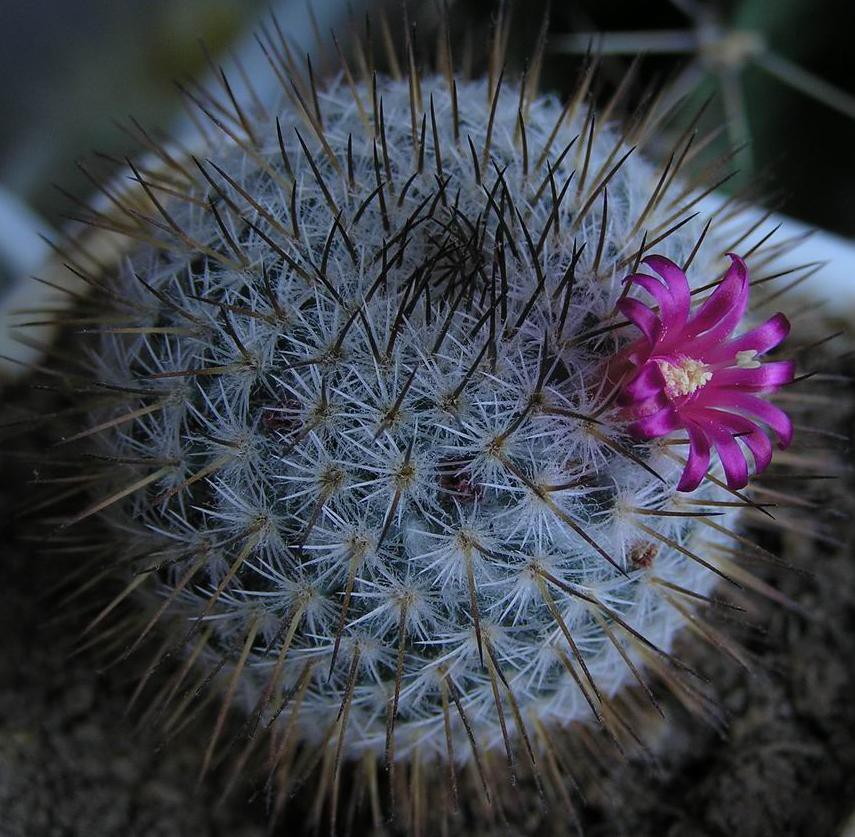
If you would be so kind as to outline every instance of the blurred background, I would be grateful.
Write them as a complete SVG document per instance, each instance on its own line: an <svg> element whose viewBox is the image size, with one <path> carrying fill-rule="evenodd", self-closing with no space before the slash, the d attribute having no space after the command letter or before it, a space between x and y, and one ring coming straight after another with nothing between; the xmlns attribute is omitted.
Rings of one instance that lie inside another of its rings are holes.
<svg viewBox="0 0 855 837"><path fill-rule="evenodd" d="M855 70L847 21L851 6L846 0L649 0L556 0L552 2L542 87L567 94L592 33L607 33L593 44L606 55L601 95L608 95L637 55L643 56L632 83L636 97L650 84L673 81L699 105L709 95L715 96L704 116L705 128L722 128L709 154L734 149L733 165L739 172L725 189L774 174L774 189L765 193L766 200L805 222L848 236L855 236L855 208L851 197L855 171ZM121 157L136 147L121 127L132 115L144 125L172 128L183 119L176 84L209 72L202 41L216 64L236 51L249 66L264 70L250 31L271 8L294 40L310 53L316 50L312 18L324 36L333 27L346 45L349 27L361 27L364 13L384 8L394 28L402 23L401 3L381 0L276 0L272 5L254 0L7 0L0 5L0 182L5 198L4 222L13 212L48 229L61 225L69 206L55 185L85 196L89 185L74 163L98 152ZM465 40L464 31L487 32L498 4L485 0L455 0L448 5L456 40L470 53L476 70L484 37ZM546 0L529 0L514 13L511 53L519 71L537 39ZM409 14L426 57L432 55L438 2L410 3Z"/></svg>

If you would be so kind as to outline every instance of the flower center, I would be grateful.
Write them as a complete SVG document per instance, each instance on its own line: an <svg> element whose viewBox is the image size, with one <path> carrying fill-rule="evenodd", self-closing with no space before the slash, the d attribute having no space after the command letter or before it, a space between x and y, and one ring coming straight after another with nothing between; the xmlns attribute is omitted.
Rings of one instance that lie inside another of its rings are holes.
<svg viewBox="0 0 855 837"><path fill-rule="evenodd" d="M713 375L711 368L701 361L688 357L682 357L677 364L662 360L656 360L666 383L666 392L671 398L690 395L708 383Z"/></svg>

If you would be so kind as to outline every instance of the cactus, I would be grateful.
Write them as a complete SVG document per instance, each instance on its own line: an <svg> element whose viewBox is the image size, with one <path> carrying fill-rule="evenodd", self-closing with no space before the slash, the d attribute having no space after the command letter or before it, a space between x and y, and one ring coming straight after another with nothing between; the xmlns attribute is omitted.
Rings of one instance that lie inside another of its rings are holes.
<svg viewBox="0 0 855 837"><path fill-rule="evenodd" d="M240 775L264 727L273 731L272 772L281 779L280 799L317 767L320 803L337 811L343 763L359 760L374 788L378 762L418 777L449 775L452 795L466 772L491 800L502 761L513 774L532 773L550 798L567 799L554 730L591 720L621 749L636 735L630 721L640 702L660 709L649 678L658 675L689 706L705 705L671 646L686 623L717 642L697 607L734 565L727 553L743 506L749 454L759 472L772 450L765 433L743 416L709 428L698 411L677 410L686 420L645 432L646 408L624 367L631 361L659 380L658 397L675 402L728 384L681 344L657 362L653 342L640 357L639 328L658 316L667 330L673 277L686 275L699 301L728 267L728 227L691 214L702 187L685 176L692 137L681 136L667 165L652 163L642 152L662 114L652 110L620 132L585 102L594 69L588 67L568 103L535 92L536 81L466 80L452 74L356 80L345 61L343 77L320 88L311 73L286 81L286 60L271 47L270 60L282 78L287 104L269 113L242 107L224 76L222 100L188 92L206 123L204 152L186 157L147 138L160 161L129 170L147 202L142 211L108 188L116 206L89 219L136 240L124 264L104 279L87 276L98 337L85 361L99 403L88 426L63 441L94 446L94 461L103 464L92 501L68 523L99 516L127 584L93 621L93 627L130 612L136 632L123 656L166 631L148 674L173 657L186 660L160 700L186 707L208 681L222 682L219 712L202 760L203 773L235 743L220 741L226 714L241 708L247 720L234 772ZM719 366L755 380L760 354L777 344L745 338ZM744 304L753 252L747 264L734 256ZM786 371L748 391L770 392L793 377ZM752 413L779 432L767 401ZM637 288L659 288L646 315ZM188 680L191 664L204 666L198 689Z"/></svg>

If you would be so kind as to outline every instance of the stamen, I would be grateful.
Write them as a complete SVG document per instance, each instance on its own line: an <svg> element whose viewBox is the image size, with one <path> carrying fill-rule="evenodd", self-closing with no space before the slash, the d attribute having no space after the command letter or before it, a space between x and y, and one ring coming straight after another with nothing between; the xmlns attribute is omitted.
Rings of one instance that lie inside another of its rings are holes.
<svg viewBox="0 0 855 837"><path fill-rule="evenodd" d="M672 398L692 394L705 385L712 379L713 373L710 367L701 361L688 357L682 357L677 365L663 360L657 360L658 364L666 383L666 392Z"/></svg>

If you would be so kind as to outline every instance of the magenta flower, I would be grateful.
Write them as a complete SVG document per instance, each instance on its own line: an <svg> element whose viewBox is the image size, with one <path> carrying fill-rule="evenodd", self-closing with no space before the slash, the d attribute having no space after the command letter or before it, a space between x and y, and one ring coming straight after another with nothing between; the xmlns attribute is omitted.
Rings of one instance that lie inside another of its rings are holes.
<svg viewBox="0 0 855 837"><path fill-rule="evenodd" d="M643 288L658 305L658 311L633 298L622 298L617 307L644 335L620 353L612 370L625 379L618 400L632 421L628 430L638 438L653 439L681 429L688 433L689 456L677 490L692 491L699 485L709 468L712 447L717 451L730 489L746 487L750 472L745 448L752 454L755 474L763 471L772 461L772 444L761 424L772 430L781 449L791 444L793 425L785 412L757 395L771 393L794 380L793 361L760 362L760 356L779 345L790 331L788 319L779 312L763 324L739 336L731 336L746 312L749 294L748 268L741 257L729 253L732 264L715 290L692 315L689 285L683 270L665 257L651 256L643 260L661 279L640 273L628 276L625 281Z"/></svg>

